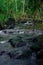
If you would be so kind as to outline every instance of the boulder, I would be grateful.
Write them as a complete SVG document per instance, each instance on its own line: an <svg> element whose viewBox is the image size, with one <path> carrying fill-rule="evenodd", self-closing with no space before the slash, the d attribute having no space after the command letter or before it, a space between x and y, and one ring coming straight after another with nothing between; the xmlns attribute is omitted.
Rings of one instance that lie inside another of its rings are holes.
<svg viewBox="0 0 43 65"><path fill-rule="evenodd" d="M21 37L17 36L15 39L15 37L9 40L10 43L13 48L17 47L21 47L26 45L26 44L22 39Z"/></svg>
<svg viewBox="0 0 43 65"><path fill-rule="evenodd" d="M19 51L14 52L16 51L13 52L13 51L6 54L12 59L12 58L17 59L24 59L29 58L29 57L31 54L31 49L30 51L28 50L23 51L17 50Z"/></svg>

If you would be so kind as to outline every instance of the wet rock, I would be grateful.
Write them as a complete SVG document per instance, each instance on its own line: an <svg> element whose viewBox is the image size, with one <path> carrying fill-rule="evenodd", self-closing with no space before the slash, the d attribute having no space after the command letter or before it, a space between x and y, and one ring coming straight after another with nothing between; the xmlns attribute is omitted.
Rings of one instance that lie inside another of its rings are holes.
<svg viewBox="0 0 43 65"><path fill-rule="evenodd" d="M14 29L14 25L12 24L10 25L9 25L8 29Z"/></svg>
<svg viewBox="0 0 43 65"><path fill-rule="evenodd" d="M11 42L10 43L13 48L17 47L21 47L26 45L26 43L20 38L22 37L18 37L15 39L11 39L7 42Z"/></svg>
<svg viewBox="0 0 43 65"><path fill-rule="evenodd" d="M25 46L23 47L13 48L15 49L10 52L6 54L11 58L18 59L24 59L28 58L31 54L32 53L31 49Z"/></svg>
<svg viewBox="0 0 43 65"><path fill-rule="evenodd" d="M2 31L6 34L8 32L6 31Z"/></svg>
<svg viewBox="0 0 43 65"><path fill-rule="evenodd" d="M17 59L24 59L29 58L30 53L29 52L25 52L27 53L24 53L20 55L16 54L16 55L12 53L8 53L8 55L12 60L12 58Z"/></svg>
<svg viewBox="0 0 43 65"><path fill-rule="evenodd" d="M23 51L23 53L19 56L15 59L25 59L29 58L29 57L31 54L31 52L27 50L28 51Z"/></svg>
<svg viewBox="0 0 43 65"><path fill-rule="evenodd" d="M8 21L5 23L9 26L6 27L9 29L13 29L15 25L15 19L13 18L8 18Z"/></svg>
<svg viewBox="0 0 43 65"><path fill-rule="evenodd" d="M18 51L14 52L16 51L13 52L13 51L6 54L12 59L14 58L15 59L20 56L21 53Z"/></svg>
<svg viewBox="0 0 43 65"><path fill-rule="evenodd" d="M5 52L6 51L1 51L0 54L0 56L4 54Z"/></svg>
<svg viewBox="0 0 43 65"><path fill-rule="evenodd" d="M15 45L12 40L11 38L8 42L10 42L11 45L14 49Z"/></svg>
<svg viewBox="0 0 43 65"><path fill-rule="evenodd" d="M9 52L7 55L11 58L14 58L14 54Z"/></svg>
<svg viewBox="0 0 43 65"><path fill-rule="evenodd" d="M42 50L38 51L37 55L37 59L43 59L43 49L40 49Z"/></svg>
<svg viewBox="0 0 43 65"><path fill-rule="evenodd" d="M17 47L21 47L27 45L24 43L19 43L15 46Z"/></svg>
<svg viewBox="0 0 43 65"><path fill-rule="evenodd" d="M38 39L37 38L33 38L32 42L37 43L38 41Z"/></svg>
<svg viewBox="0 0 43 65"><path fill-rule="evenodd" d="M40 47L36 45L33 45L29 48L34 52L36 52L40 51L41 48Z"/></svg>
<svg viewBox="0 0 43 65"><path fill-rule="evenodd" d="M2 30L3 29L1 23L0 26L0 30Z"/></svg>

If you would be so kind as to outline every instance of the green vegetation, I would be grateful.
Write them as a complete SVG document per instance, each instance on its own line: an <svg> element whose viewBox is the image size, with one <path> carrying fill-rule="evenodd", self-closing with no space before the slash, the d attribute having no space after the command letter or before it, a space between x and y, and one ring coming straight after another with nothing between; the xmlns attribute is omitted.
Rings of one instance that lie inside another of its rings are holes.
<svg viewBox="0 0 43 65"><path fill-rule="evenodd" d="M33 24L34 24L33 27L33 28L36 27L34 28L43 30L43 24L38 24L40 23L37 24L36 25L35 22L38 23L37 22L37 21L34 20L39 20L43 22L43 0L0 0L0 22L3 29L4 29L8 27L6 23L7 22L9 24L7 21L8 21L8 18L13 18L17 21L14 22L19 23L22 21L25 21L31 19L29 20L35 21ZM22 26L21 24L20 28L22 29L23 28L28 29L32 29L32 26L23 26L25 25ZM15 24L14 23L14 25L15 25Z"/></svg>
<svg viewBox="0 0 43 65"><path fill-rule="evenodd" d="M22 20L23 16L25 19L26 17L34 19L39 19L43 20L43 0L0 0L0 21L5 21L10 17L17 18L21 18Z"/></svg>

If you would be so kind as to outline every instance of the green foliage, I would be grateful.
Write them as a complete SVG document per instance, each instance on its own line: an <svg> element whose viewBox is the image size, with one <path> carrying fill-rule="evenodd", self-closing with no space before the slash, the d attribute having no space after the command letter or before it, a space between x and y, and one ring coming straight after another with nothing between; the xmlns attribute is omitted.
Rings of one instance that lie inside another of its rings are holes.
<svg viewBox="0 0 43 65"><path fill-rule="evenodd" d="M10 17L17 17L21 15L24 15L26 12L26 16L27 15L30 17L35 19L36 17L36 19L39 18L43 19L43 1L41 0L0 0L0 21L3 21Z"/></svg>

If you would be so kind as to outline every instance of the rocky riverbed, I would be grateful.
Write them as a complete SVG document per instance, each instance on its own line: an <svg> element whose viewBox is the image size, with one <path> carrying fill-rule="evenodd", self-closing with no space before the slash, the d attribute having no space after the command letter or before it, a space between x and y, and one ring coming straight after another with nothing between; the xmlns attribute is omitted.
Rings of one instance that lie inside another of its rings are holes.
<svg viewBox="0 0 43 65"><path fill-rule="evenodd" d="M43 58L41 58L40 58L42 54L42 56L43 57L43 47L41 46L43 46L42 44L40 47L39 43L39 39L38 41L37 38L40 39L39 38L32 34L26 34L28 33L22 34L24 33L20 34L16 34L16 35L11 33L9 36L9 33L7 37L6 34L4 38L3 34L1 37L0 35L0 65L15 65L13 64L18 65L43 65ZM41 41L43 40L43 36L39 36L42 38ZM42 41L41 44L43 43ZM39 62L40 62L40 63L39 64ZM41 47L42 47L42 48L41 48ZM40 53L41 53L41 54L40 54Z"/></svg>

